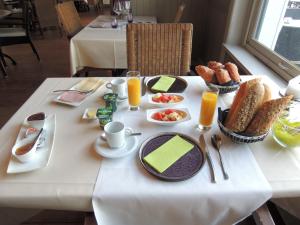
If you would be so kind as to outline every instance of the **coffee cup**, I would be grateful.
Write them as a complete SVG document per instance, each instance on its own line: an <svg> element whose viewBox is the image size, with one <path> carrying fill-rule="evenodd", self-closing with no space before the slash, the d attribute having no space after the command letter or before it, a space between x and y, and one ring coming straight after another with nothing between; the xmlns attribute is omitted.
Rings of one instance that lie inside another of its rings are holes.
<svg viewBox="0 0 300 225"><path fill-rule="evenodd" d="M118 78L116 79L115 79L108 83L106 85L107 88L112 90L114 92L112 93L118 94L118 97L121 98L126 96L126 81L124 79Z"/></svg>
<svg viewBox="0 0 300 225"><path fill-rule="evenodd" d="M114 149L122 147L125 144L126 140L126 136L130 135L132 132L133 131L129 128L125 128L125 125L121 122L114 121L106 124L104 127L105 138L110 148Z"/></svg>

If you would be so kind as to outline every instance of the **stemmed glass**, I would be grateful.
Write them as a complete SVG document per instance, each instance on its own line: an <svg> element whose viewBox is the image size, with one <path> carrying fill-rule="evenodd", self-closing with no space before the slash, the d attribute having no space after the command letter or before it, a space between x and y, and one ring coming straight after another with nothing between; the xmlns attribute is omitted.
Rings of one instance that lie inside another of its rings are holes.
<svg viewBox="0 0 300 225"><path fill-rule="evenodd" d="M120 16L120 15L124 10L124 6L120 0L115 0L114 3L113 7L113 11L118 15L116 16Z"/></svg>

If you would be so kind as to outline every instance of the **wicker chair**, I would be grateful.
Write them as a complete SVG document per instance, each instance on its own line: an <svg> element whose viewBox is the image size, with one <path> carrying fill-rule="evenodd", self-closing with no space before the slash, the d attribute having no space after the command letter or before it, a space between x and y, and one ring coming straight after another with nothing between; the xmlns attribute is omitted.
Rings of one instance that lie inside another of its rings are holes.
<svg viewBox="0 0 300 225"><path fill-rule="evenodd" d="M136 70L140 71L142 75L147 75L151 76L161 74L183 75L187 75L190 71L193 24L185 24L173 23L171 24L129 24L127 27L127 50L128 70Z"/></svg>
<svg viewBox="0 0 300 225"><path fill-rule="evenodd" d="M186 6L185 3L181 3L178 8L176 14L174 21L174 23L179 23L181 20L183 13L184 10Z"/></svg>
<svg viewBox="0 0 300 225"><path fill-rule="evenodd" d="M57 4L56 7L57 12L59 20L61 24L69 39L71 38L80 31L83 27L78 13L76 9L73 1L67 1L69 2L65 2Z"/></svg>

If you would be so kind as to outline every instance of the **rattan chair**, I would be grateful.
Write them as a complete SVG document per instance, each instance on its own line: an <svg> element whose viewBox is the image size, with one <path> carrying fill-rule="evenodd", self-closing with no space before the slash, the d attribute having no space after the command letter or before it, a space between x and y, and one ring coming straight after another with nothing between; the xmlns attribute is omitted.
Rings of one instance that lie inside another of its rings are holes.
<svg viewBox="0 0 300 225"><path fill-rule="evenodd" d="M83 27L78 13L76 9L73 1L67 1L69 2L65 2L57 4L56 7L57 12L59 20L66 34L69 39L71 38L80 31Z"/></svg>
<svg viewBox="0 0 300 225"><path fill-rule="evenodd" d="M181 20L183 13L184 10L186 6L185 3L181 3L178 8L176 14L175 18L174 19L174 23L179 23Z"/></svg>
<svg viewBox="0 0 300 225"><path fill-rule="evenodd" d="M187 75L190 71L193 24L185 24L173 23L171 24L129 24L127 27L127 50L128 70L136 70L140 71L142 75L146 75L151 76L160 74Z"/></svg>

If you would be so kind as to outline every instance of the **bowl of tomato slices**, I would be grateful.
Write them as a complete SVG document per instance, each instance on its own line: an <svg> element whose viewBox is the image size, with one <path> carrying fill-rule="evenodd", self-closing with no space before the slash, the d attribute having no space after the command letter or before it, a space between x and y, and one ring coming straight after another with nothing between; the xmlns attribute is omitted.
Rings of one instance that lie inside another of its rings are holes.
<svg viewBox="0 0 300 225"><path fill-rule="evenodd" d="M190 114L187 108L175 108L169 109L171 108L167 108L163 109L153 109L147 110L147 121L161 125L170 126L174 125L190 120L191 118Z"/></svg>
<svg viewBox="0 0 300 225"><path fill-rule="evenodd" d="M176 93L158 93L154 94L148 95L148 102L156 106L163 107L169 107L180 104L181 103L184 101L184 96L180 94Z"/></svg>

